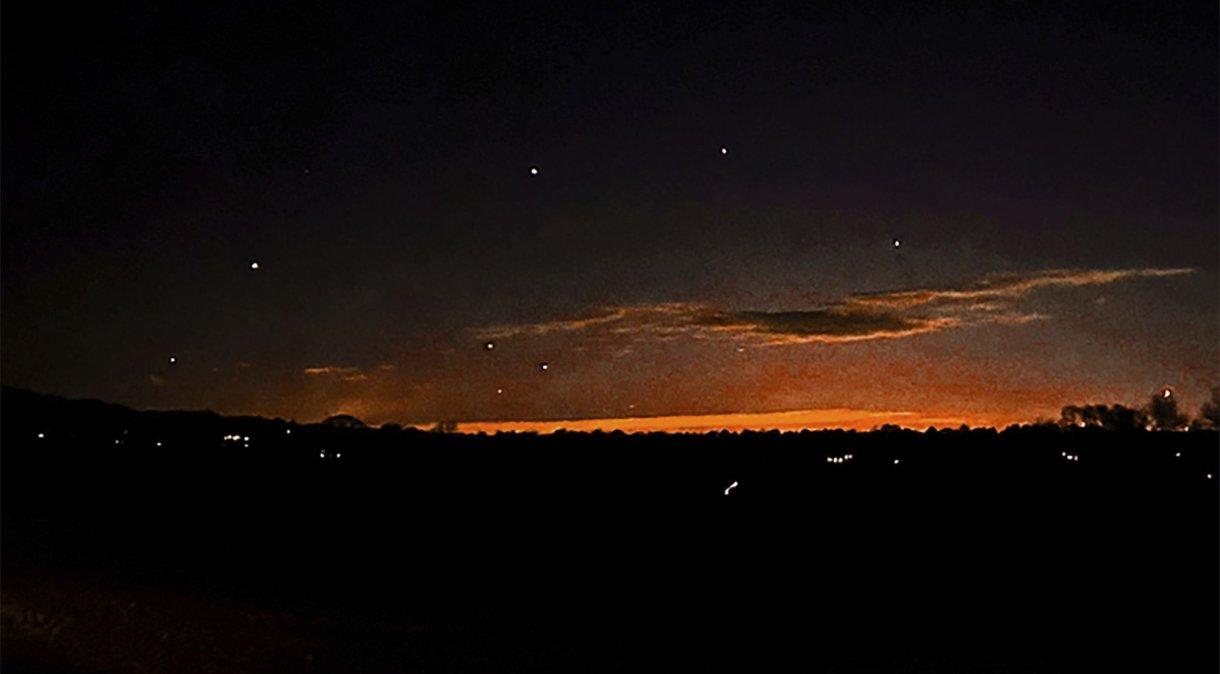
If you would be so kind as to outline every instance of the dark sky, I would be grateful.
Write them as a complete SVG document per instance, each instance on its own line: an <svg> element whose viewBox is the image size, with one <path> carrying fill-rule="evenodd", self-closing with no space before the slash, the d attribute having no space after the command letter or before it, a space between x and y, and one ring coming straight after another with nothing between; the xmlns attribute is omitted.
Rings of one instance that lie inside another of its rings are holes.
<svg viewBox="0 0 1220 674"><path fill-rule="evenodd" d="M1140 399L1167 384L1193 409L1219 380L1217 3L1000 3L966 8L963 3L750 3L674 11L649 6L408 5L220 2L170 8L158 3L4 4L2 75L3 382L148 407L186 407L311 419L346 410L374 421L577 419L846 409L986 421L1052 414L1065 403Z"/></svg>

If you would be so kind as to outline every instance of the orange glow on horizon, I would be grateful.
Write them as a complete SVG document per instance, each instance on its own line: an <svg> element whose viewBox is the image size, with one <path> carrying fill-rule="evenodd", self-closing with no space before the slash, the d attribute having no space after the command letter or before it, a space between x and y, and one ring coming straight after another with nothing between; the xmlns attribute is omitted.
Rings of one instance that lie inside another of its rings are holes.
<svg viewBox="0 0 1220 674"><path fill-rule="evenodd" d="M558 420L478 421L458 423L458 431L464 433L528 432L551 433L561 429L580 432L620 430L627 433L667 432L672 433L702 433L725 430L735 432L748 430L761 431L777 430L788 431L836 429L865 431L888 424L916 430L923 430L929 427L957 427L964 424L974 427L1003 427L1021 420L1016 416L973 416L929 414L897 411L876 411L834 408L755 413L737 413Z"/></svg>

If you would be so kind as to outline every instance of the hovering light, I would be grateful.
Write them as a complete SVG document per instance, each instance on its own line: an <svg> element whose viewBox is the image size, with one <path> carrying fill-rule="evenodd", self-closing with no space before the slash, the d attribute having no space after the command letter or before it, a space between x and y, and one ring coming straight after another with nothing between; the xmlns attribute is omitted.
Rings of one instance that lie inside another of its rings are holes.
<svg viewBox="0 0 1220 674"><path fill-rule="evenodd" d="M291 433L291 429L286 429L285 432L286 435L290 435Z"/></svg>
<svg viewBox="0 0 1220 674"><path fill-rule="evenodd" d="M902 243L900 239L894 238L893 241L893 246L895 249L900 248Z"/></svg>
<svg viewBox="0 0 1220 674"><path fill-rule="evenodd" d="M730 495L730 492L738 486L738 482L735 481L729 485L724 491L724 493L726 496Z"/></svg>
<svg viewBox="0 0 1220 674"><path fill-rule="evenodd" d="M548 371L549 369L549 363L544 362L539 365L541 371Z"/></svg>
<svg viewBox="0 0 1220 674"><path fill-rule="evenodd" d="M1167 399L1172 398L1172 391L1169 387L1165 387L1162 392L1162 398Z"/></svg>
<svg viewBox="0 0 1220 674"><path fill-rule="evenodd" d="M321 458L325 458L326 455L324 450L319 453L319 457Z"/></svg>
<svg viewBox="0 0 1220 674"><path fill-rule="evenodd" d="M37 438L40 439L44 439L46 434L41 432L37 434Z"/></svg>
<svg viewBox="0 0 1220 674"><path fill-rule="evenodd" d="M745 351L745 347L741 346L737 346L739 347L736 347L736 352L740 353L744 353Z"/></svg>
<svg viewBox="0 0 1220 674"><path fill-rule="evenodd" d="M119 445L121 444L121 440L117 439L114 442L115 445Z"/></svg>
<svg viewBox="0 0 1220 674"><path fill-rule="evenodd" d="M894 459L893 462L894 465L898 465L900 462L900 460L898 459Z"/></svg>
<svg viewBox="0 0 1220 674"><path fill-rule="evenodd" d="M245 442L249 442L250 441L250 437L249 436L245 436L241 439Z"/></svg>
<svg viewBox="0 0 1220 674"><path fill-rule="evenodd" d="M156 441L155 445L157 446L155 447L162 447L162 442L160 441Z"/></svg>
<svg viewBox="0 0 1220 674"><path fill-rule="evenodd" d="M494 342L490 341L487 341L484 346L486 350L492 350L496 347L495 346Z"/></svg>
<svg viewBox="0 0 1220 674"><path fill-rule="evenodd" d="M341 458L342 454L340 453L336 453L336 458Z"/></svg>
<svg viewBox="0 0 1220 674"><path fill-rule="evenodd" d="M250 269L252 270L256 270L260 269L260 264L256 261L252 261L250 264Z"/></svg>
<svg viewBox="0 0 1220 674"><path fill-rule="evenodd" d="M176 364L177 360L175 356L172 356L168 357L168 363L172 365L172 364Z"/></svg>
<svg viewBox="0 0 1220 674"><path fill-rule="evenodd" d="M1175 452L1175 457L1180 458L1181 456L1181 452L1179 451L1177 452Z"/></svg>
<svg viewBox="0 0 1220 674"><path fill-rule="evenodd" d="M727 155L728 152L727 147L721 147L719 152L723 155Z"/></svg>
<svg viewBox="0 0 1220 674"><path fill-rule="evenodd" d="M502 395L503 393L503 389L501 388L497 388L496 390L496 394L498 395Z"/></svg>
<svg viewBox="0 0 1220 674"><path fill-rule="evenodd" d="M1211 480L1213 479L1213 475L1211 473L1207 473L1209 474L1206 474L1206 479Z"/></svg>
<svg viewBox="0 0 1220 674"><path fill-rule="evenodd" d="M535 176L539 174L539 170L537 166L532 166L528 169L530 174Z"/></svg>

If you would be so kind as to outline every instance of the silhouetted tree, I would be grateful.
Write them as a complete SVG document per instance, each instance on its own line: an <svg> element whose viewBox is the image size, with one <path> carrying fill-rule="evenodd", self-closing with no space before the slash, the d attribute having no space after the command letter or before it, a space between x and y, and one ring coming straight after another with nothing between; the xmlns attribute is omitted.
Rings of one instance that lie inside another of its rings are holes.
<svg viewBox="0 0 1220 674"><path fill-rule="evenodd" d="M1220 429L1220 386L1211 388L1211 397L1209 401L1204 403L1200 409L1199 416L1192 424L1192 428L1197 429Z"/></svg>
<svg viewBox="0 0 1220 674"><path fill-rule="evenodd" d="M1143 411L1116 404L1112 406L1103 405L1065 406L1061 411L1060 425L1076 427L1098 427L1108 430L1135 430L1145 428L1148 423L1148 417Z"/></svg>
<svg viewBox="0 0 1220 674"><path fill-rule="evenodd" d="M438 421L431 430L436 433L453 433L457 431L458 425L456 421L448 420L450 421Z"/></svg>
<svg viewBox="0 0 1220 674"><path fill-rule="evenodd" d="M1175 430L1185 427L1189 421L1187 417L1179 411L1176 398L1171 390L1167 388L1153 395L1149 403L1148 412L1152 424L1159 430Z"/></svg>

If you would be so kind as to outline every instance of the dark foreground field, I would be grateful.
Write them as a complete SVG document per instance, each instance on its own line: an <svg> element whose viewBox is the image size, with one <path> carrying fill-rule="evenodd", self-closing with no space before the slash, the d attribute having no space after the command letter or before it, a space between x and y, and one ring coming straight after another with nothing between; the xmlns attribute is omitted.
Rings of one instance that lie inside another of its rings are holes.
<svg viewBox="0 0 1220 674"><path fill-rule="evenodd" d="M201 414L141 414L95 403L71 403L5 390L2 433L2 667L4 672L529 672L981 672L1216 671L1220 665L1220 525L1216 487L1218 435L1031 428L1004 432L744 434L691 437L592 435L474 437L364 429L334 429Z"/></svg>

